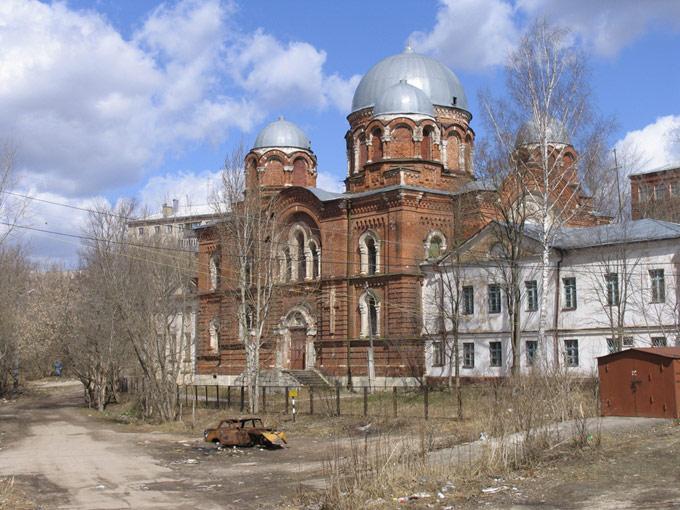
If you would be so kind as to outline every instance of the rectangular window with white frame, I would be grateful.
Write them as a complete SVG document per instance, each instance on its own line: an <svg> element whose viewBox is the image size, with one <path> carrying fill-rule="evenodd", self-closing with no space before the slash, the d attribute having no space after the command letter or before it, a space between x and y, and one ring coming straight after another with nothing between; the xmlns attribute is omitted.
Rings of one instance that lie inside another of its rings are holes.
<svg viewBox="0 0 680 510"><path fill-rule="evenodd" d="M619 306L619 284L618 273L611 272L605 274L606 294L606 306Z"/></svg>
<svg viewBox="0 0 680 510"><path fill-rule="evenodd" d="M502 342L495 341L497 342L489 342L490 360L490 367L501 367L503 362L502 349Z"/></svg>
<svg viewBox="0 0 680 510"><path fill-rule="evenodd" d="M444 342L440 340L438 341L432 341L432 367L440 367L444 366L445 362L444 357L445 359Z"/></svg>
<svg viewBox="0 0 680 510"><path fill-rule="evenodd" d="M564 343L565 353L564 351L565 359L565 363L567 367L579 367L579 351L578 340L571 339L573 340L565 340Z"/></svg>
<svg viewBox="0 0 680 510"><path fill-rule="evenodd" d="M462 286L463 308L463 315L474 315L474 290L473 286Z"/></svg>
<svg viewBox="0 0 680 510"><path fill-rule="evenodd" d="M502 308L501 289L500 285L496 284L489 284L488 289L488 312L491 314L496 314L501 313Z"/></svg>
<svg viewBox="0 0 680 510"><path fill-rule="evenodd" d="M463 342L463 368L470 369L474 368L475 364L475 344L472 342Z"/></svg>
<svg viewBox="0 0 680 510"><path fill-rule="evenodd" d="M576 277L566 277L562 279L564 288L564 308L566 309L573 310L577 308L577 300Z"/></svg>
<svg viewBox="0 0 680 510"><path fill-rule="evenodd" d="M623 349L632 348L634 345L634 338L631 336L627 336L622 339L619 337L611 337L606 339L609 353L619 352Z"/></svg>
<svg viewBox="0 0 680 510"><path fill-rule="evenodd" d="M528 366L533 366L536 358L538 343L536 340L528 340L525 344L526 360Z"/></svg>
<svg viewBox="0 0 680 510"><path fill-rule="evenodd" d="M533 312L538 310L538 289L536 280L525 281L526 299L526 311Z"/></svg>
<svg viewBox="0 0 680 510"><path fill-rule="evenodd" d="M651 286L651 299L652 303L661 303L665 302L665 280L664 269L653 269L649 271Z"/></svg>
<svg viewBox="0 0 680 510"><path fill-rule="evenodd" d="M652 347L666 347L667 345L667 341L666 337L662 336L658 336L656 337L651 337L651 343Z"/></svg>

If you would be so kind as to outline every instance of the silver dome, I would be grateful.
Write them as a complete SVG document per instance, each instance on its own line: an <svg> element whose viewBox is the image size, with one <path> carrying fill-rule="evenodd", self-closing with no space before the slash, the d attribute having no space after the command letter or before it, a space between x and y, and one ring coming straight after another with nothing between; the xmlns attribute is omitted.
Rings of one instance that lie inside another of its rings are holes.
<svg viewBox="0 0 680 510"><path fill-rule="evenodd" d="M255 140L254 149L276 147L291 147L311 150L311 143L309 139L301 129L295 124L284 119L283 117L279 117L279 119L271 123L262 129Z"/></svg>
<svg viewBox="0 0 680 510"><path fill-rule="evenodd" d="M420 89L409 84L405 80L401 80L400 82L388 88L376 102L373 109L373 115L392 114L421 114L434 116L434 108L428 96Z"/></svg>
<svg viewBox="0 0 680 510"><path fill-rule="evenodd" d="M537 119L533 118L522 126L517 133L516 145L536 144L541 143L543 136L543 131ZM548 121L546 131L548 143L570 144L570 137L564 125L558 119L552 118Z"/></svg>
<svg viewBox="0 0 680 510"><path fill-rule="evenodd" d="M432 104L446 106L453 106L466 110L468 106L466 95L460 82L453 72L445 66L432 58L415 53L409 47L403 53L385 58L373 66L362 78L354 94L352 106L352 112L375 105L387 89L405 79L410 85L420 89L429 97ZM456 104L452 104L455 96Z"/></svg>

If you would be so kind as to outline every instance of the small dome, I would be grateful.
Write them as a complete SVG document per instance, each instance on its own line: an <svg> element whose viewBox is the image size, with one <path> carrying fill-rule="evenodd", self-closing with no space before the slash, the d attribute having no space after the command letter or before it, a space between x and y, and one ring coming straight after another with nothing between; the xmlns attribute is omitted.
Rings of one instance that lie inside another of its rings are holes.
<svg viewBox="0 0 680 510"><path fill-rule="evenodd" d="M311 143L309 139L301 129L293 123L286 120L280 116L279 119L271 123L261 130L256 139L253 149L276 147L291 147L311 150Z"/></svg>
<svg viewBox="0 0 680 510"><path fill-rule="evenodd" d="M519 130L516 141L517 146L529 144L534 144L541 143L543 133L539 123L536 119L532 119L524 124ZM547 139L548 143L559 144L570 144L570 139L569 135L563 124L555 118L551 118L548 123L547 130Z"/></svg>
<svg viewBox="0 0 680 510"><path fill-rule="evenodd" d="M468 109L467 99L462 85L454 73L441 63L429 57L415 53L408 47L403 53L385 58L376 64L363 76L354 94L352 105L352 113L367 107L375 106L387 89L405 79L410 85L422 90L429 98L431 104L451 107L455 106L464 110Z"/></svg>
<svg viewBox="0 0 680 510"><path fill-rule="evenodd" d="M392 114L421 114L434 116L434 109L429 97L422 90L407 83L406 80L402 80L398 83L388 88L377 101L374 106L373 115Z"/></svg>

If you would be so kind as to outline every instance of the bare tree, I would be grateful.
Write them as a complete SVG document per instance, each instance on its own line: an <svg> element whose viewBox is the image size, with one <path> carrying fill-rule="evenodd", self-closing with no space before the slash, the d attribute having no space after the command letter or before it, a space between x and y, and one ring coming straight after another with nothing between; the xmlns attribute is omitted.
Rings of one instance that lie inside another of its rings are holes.
<svg viewBox="0 0 680 510"><path fill-rule="evenodd" d="M143 379L143 396L146 416L154 416L163 421L178 419L179 407L177 385L182 380L185 354L192 340L195 288L195 254L190 250L183 249L180 241L159 236L145 239L143 243L134 243L126 247L125 259L122 261L126 268L124 277L115 280L116 305L121 317L121 325L132 350Z"/></svg>
<svg viewBox="0 0 680 510"><path fill-rule="evenodd" d="M523 271L523 259L529 254L525 236L527 225L535 220L535 211L532 207L532 200L527 183L530 179L530 161L525 149L517 146L517 128L500 101L490 98L488 94L483 94L481 98L484 106L484 119L492 134L479 151L478 165L482 176L490 182L492 190L488 196L494 221L489 225L492 237L488 252L482 258L488 263L486 267L491 278L499 280L503 290L510 324L510 340L512 355L511 375L515 376L519 375L522 331L522 313L521 306Z"/></svg>
<svg viewBox="0 0 680 510"><path fill-rule="evenodd" d="M25 211L26 205L25 201L16 200L11 193L11 189L15 182L15 173L16 151L15 147L8 142L0 145L0 244L1 246L14 229L17 222L21 217Z"/></svg>
<svg viewBox="0 0 680 510"><path fill-rule="evenodd" d="M28 276L26 284L28 288L25 294L23 306L23 311L18 318L21 325L20 343L19 347L22 372L28 377L40 378L50 375L54 368L54 362L61 357L61 339L64 332L65 313L69 305L69 300L74 273L59 266L52 266L43 270L34 268Z"/></svg>
<svg viewBox="0 0 680 510"><path fill-rule="evenodd" d="M508 160L514 161L520 178L515 181L523 190L524 214L535 226L535 234L541 245L539 299L538 342L545 349L548 314L548 297L547 292L551 270L550 253L555 239L564 225L585 222L583 205L593 202L580 182L596 167L601 167L602 137L606 123L598 121L591 106L585 56L568 43L568 31L548 25L544 20L533 24L509 58L505 70L507 85L507 98L495 103L485 101L485 110L496 126L494 136L502 142ZM583 151L577 156L572 145L580 140ZM516 144L511 143L511 134L516 134Z"/></svg>
<svg viewBox="0 0 680 510"><path fill-rule="evenodd" d="M244 149L240 146L226 157L222 178L221 190L214 200L214 206L220 217L218 228L220 239L223 272L228 270L233 277L227 284L237 302L238 336L245 350L246 362L244 375L249 394L250 411L254 413L259 409L258 385L261 347L270 333L267 328L276 288L276 275L281 265L280 251L282 243L277 215L276 193L269 193L262 187L257 173L248 176L244 167Z"/></svg>
<svg viewBox="0 0 680 510"><path fill-rule="evenodd" d="M110 401L115 400L115 385L124 368L128 366L130 358L130 347L125 338L119 295L120 282L129 279L126 261L125 218L130 216L134 206L129 202L123 202L115 210L101 205L89 215L89 222L83 234L88 238L81 251L81 268L74 274L66 291L61 323L62 351L65 363L84 385L87 403L101 411Z"/></svg>
<svg viewBox="0 0 680 510"><path fill-rule="evenodd" d="M22 332L22 320L25 316L26 303L31 291L30 284L30 274L33 268L21 248L17 246L0 246L0 394L4 393L10 388L9 381L11 380L15 389L18 385L19 351Z"/></svg>

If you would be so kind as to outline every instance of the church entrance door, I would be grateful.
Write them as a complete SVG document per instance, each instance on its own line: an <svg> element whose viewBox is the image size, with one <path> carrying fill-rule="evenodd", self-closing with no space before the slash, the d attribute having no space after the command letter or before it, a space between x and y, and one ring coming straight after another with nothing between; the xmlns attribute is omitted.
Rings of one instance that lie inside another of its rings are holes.
<svg viewBox="0 0 680 510"><path fill-rule="evenodd" d="M290 369L297 370L302 370L306 368L305 361L307 334L306 328L296 328L290 330L291 339L290 364Z"/></svg>

